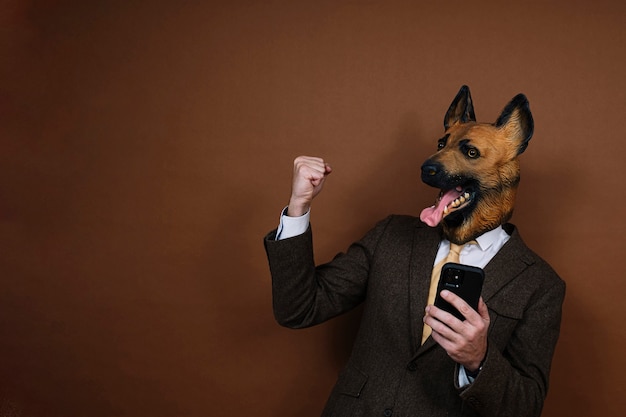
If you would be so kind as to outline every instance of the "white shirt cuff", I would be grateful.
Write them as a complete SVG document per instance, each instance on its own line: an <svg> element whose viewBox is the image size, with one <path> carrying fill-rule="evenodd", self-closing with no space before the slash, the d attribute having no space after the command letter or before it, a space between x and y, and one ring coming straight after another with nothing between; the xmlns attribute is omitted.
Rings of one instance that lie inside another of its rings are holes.
<svg viewBox="0 0 626 417"><path fill-rule="evenodd" d="M459 365L458 379L458 383L460 388L464 387L470 384L474 381L474 378L468 376L466 372L464 367L461 365Z"/></svg>
<svg viewBox="0 0 626 417"><path fill-rule="evenodd" d="M281 240L300 235L306 232L309 226L310 218L310 210L301 216L297 217L286 216L287 208L286 206L281 213L280 222L277 231L276 240Z"/></svg>

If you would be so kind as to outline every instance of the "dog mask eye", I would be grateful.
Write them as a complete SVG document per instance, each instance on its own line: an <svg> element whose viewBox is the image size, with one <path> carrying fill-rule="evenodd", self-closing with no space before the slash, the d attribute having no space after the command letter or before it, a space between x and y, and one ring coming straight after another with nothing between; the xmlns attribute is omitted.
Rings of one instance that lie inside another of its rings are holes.
<svg viewBox="0 0 626 417"><path fill-rule="evenodd" d="M459 146L459 150L469 158L474 159L478 158L480 155L480 153L478 149L470 145L470 140L468 139L464 139L460 141Z"/></svg>
<svg viewBox="0 0 626 417"><path fill-rule="evenodd" d="M479 151L475 148L468 148L466 152L467 156L473 159L478 158L480 155Z"/></svg>
<svg viewBox="0 0 626 417"><path fill-rule="evenodd" d="M447 140L449 136L450 135L447 135L442 138L438 140L437 146L437 150L441 150L442 149L446 146Z"/></svg>

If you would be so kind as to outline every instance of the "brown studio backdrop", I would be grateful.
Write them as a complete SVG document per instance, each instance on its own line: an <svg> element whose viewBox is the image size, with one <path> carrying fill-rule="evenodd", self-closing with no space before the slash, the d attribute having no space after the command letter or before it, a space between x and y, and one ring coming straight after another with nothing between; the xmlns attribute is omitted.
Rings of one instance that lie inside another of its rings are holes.
<svg viewBox="0 0 626 417"><path fill-rule="evenodd" d="M568 284L561 337L555 357L545 416L620 416L625 412L623 265L624 208L623 176L625 92L625 5L621 1L500 3L432 2L218 2L6 1L0 14L0 238L0 391L6 403L30 416L198 416L230 414L241 416L317 416L349 351L359 311L309 330L293 331L276 326L271 315L270 278L260 238L275 225L289 194L292 159L300 153L324 156L335 169L312 211L317 260L328 260L388 213L416 213L434 200L436 191L419 183L418 168L441 136L443 114L462 83L471 86L479 121L494 121L505 103L520 91L528 95L536 124L535 135L522 159L522 180L514 219L527 243L552 264Z"/></svg>

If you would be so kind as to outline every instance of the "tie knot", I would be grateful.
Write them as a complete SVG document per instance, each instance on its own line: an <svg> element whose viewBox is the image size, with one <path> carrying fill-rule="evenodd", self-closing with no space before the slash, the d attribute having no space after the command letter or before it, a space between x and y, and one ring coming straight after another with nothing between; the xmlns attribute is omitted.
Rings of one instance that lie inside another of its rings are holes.
<svg viewBox="0 0 626 417"><path fill-rule="evenodd" d="M459 262L460 252L465 246L470 245L476 244L478 243L475 240L469 241L462 245L458 245L453 243L450 243L450 252L448 256L448 261L453 262Z"/></svg>
<svg viewBox="0 0 626 417"><path fill-rule="evenodd" d="M453 254L459 255L464 245L459 245L452 243L450 243L450 252L455 253Z"/></svg>

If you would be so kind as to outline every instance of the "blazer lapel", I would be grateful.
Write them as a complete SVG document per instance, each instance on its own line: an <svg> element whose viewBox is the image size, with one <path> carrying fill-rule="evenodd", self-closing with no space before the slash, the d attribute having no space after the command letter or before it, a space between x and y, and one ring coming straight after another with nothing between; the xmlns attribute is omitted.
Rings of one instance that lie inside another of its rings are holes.
<svg viewBox="0 0 626 417"><path fill-rule="evenodd" d="M425 229L425 227L416 227L414 234L412 252L410 263L409 302L409 312L411 335L412 352L418 352L431 346L436 344L430 336L422 347L421 343L424 313L427 301L433 264L441 239L441 231L438 229Z"/></svg>
<svg viewBox="0 0 626 417"><path fill-rule="evenodd" d="M484 269L485 273L485 280L482 292L482 297L486 304L506 285L517 276L525 269L534 262L528 252L529 250L523 242L515 228L509 240L492 259Z"/></svg>

